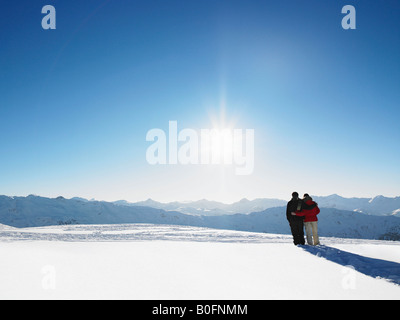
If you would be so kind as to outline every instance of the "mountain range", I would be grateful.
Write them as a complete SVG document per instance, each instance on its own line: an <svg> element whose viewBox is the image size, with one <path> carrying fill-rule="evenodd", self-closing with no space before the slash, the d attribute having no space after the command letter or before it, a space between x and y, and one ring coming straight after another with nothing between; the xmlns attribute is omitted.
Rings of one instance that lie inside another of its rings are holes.
<svg viewBox="0 0 400 320"><path fill-rule="evenodd" d="M241 213L245 214L262 211L269 208L282 206L286 205L287 201L276 199L271 199L263 198L251 200L245 198L237 202L231 204L227 204L215 201L211 201L206 199L195 201L178 202L178 201L166 203L157 202L151 199L144 201L132 203L123 200L114 202L113 204L129 206L144 206L161 209L168 211L176 211L193 215L205 215L209 216Z"/></svg>
<svg viewBox="0 0 400 320"><path fill-rule="evenodd" d="M203 199L198 201L162 203L149 199L145 201L130 203L124 200L113 202L116 204L130 206L146 206L166 210L178 211L186 214L203 215L212 215L233 214L240 213L245 214L262 211L273 207L286 206L288 200L262 198L251 200L245 198L239 201L229 204ZM354 211L371 215L395 215L400 216L400 197L388 198L390 197L379 196L372 198L346 198L335 194L328 196L313 196L314 201L318 203L319 207L330 208L334 208L342 210Z"/></svg>
<svg viewBox="0 0 400 320"><path fill-rule="evenodd" d="M194 226L233 230L286 234L291 234L286 219L286 208L282 204L287 201L262 199L254 200L242 200L236 203L212 209L214 205L218 205L221 203L204 200L195 202L162 204L151 199L141 203L128 203L123 201L111 202L88 200L80 198L65 199L64 197L48 198L31 195L26 197L16 197L0 196L0 224L16 227L34 227L67 224L101 224L146 223ZM386 213L382 211L377 215L362 213L360 207L350 210L338 209L345 201L334 203L333 199L346 199L338 196L324 198L315 198L320 204L321 212L319 216L319 230L321 236L367 239L381 239L400 240L400 221L398 208ZM382 208L393 208L393 198L388 198L390 205L383 203ZM212 212L219 209L220 215L199 214L199 212ZM240 208L246 213L233 213L226 209L233 210ZM257 207L263 210L248 213L247 210ZM336 204L335 208L324 207L324 201L328 204ZM370 204L386 199L373 198ZM260 204L271 207L263 209ZM181 211L171 210L175 206ZM274 200L279 206L274 207ZM194 210L197 214L189 213ZM222 212L229 212L229 214L222 214Z"/></svg>

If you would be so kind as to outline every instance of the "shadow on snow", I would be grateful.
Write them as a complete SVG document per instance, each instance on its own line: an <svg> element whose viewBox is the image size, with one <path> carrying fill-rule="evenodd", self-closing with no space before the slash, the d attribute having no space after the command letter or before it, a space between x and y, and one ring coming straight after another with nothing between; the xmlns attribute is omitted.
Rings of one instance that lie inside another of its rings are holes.
<svg viewBox="0 0 400 320"><path fill-rule="evenodd" d="M383 278L395 284L400 285L400 264L395 262L372 258L359 255L327 246L308 246L304 245L302 249L318 257L322 257L328 260L344 266L352 266L356 271L375 278Z"/></svg>

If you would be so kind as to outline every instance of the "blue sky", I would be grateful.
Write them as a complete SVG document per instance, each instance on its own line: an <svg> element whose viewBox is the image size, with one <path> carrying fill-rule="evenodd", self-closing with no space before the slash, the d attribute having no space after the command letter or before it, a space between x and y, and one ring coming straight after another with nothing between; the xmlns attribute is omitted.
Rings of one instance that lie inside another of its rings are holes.
<svg viewBox="0 0 400 320"><path fill-rule="evenodd" d="M77 196L107 200L124 199L134 201L150 198L162 201L208 199L230 202L244 198L270 197L289 198L292 191L322 195L336 193L347 197L396 196L400 195L400 171L398 163L400 156L400 4L396 0L378 1L282 0L278 1L226 0L178 1L174 0L152 1L18 1L0 3L0 194L12 195ZM146 161L145 154L150 143L145 140L147 131L153 128L168 129L168 121L177 120L179 128L210 128L212 120L221 113L222 107L227 121L235 122L235 127L255 130L255 167L252 176L236 176L231 165L179 165L151 166ZM357 9L357 30L345 30L341 28L342 6L352 4ZM43 30L41 8L49 3L56 8L56 30Z"/></svg>

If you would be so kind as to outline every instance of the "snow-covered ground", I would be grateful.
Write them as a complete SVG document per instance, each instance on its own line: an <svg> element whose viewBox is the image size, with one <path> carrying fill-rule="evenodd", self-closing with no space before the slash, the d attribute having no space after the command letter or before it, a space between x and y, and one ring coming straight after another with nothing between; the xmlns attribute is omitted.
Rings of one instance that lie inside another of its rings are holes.
<svg viewBox="0 0 400 320"><path fill-rule="evenodd" d="M314 247L295 247L290 236L170 225L135 224L118 225L80 225L17 229L0 225L0 299L400 299L400 242L330 238L321 238L322 246Z"/></svg>

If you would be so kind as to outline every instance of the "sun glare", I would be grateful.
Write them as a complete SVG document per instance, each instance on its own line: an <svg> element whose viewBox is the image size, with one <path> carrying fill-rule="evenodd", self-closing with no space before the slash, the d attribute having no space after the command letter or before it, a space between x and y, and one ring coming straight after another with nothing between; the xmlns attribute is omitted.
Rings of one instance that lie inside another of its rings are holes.
<svg viewBox="0 0 400 320"><path fill-rule="evenodd" d="M212 163L217 164L232 165L234 154L242 151L241 146L237 143L237 139L235 139L235 126L237 121L233 118L227 119L225 99L221 99L219 114L214 113L210 114L211 129L204 137L206 142L202 151L212 154Z"/></svg>

